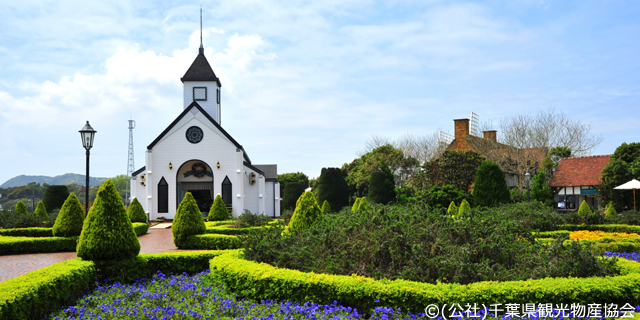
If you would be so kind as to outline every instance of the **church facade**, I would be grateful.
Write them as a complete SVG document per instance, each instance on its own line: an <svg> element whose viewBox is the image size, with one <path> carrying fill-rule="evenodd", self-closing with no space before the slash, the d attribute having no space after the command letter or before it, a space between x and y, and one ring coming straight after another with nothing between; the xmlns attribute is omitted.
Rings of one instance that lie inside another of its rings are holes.
<svg viewBox="0 0 640 320"><path fill-rule="evenodd" d="M237 217L247 210L252 213L278 217L280 212L280 188L277 178L277 164L261 165L253 164L244 148L228 133L221 127L221 83L213 71L204 54L204 50L201 43L198 55L181 80L183 84L184 105L182 113L147 147L145 158L145 166L133 173L131 179L132 198L136 196L152 220L161 217L173 219L180 203L188 191L192 193L204 217L206 216L216 196L220 195L233 216Z"/></svg>

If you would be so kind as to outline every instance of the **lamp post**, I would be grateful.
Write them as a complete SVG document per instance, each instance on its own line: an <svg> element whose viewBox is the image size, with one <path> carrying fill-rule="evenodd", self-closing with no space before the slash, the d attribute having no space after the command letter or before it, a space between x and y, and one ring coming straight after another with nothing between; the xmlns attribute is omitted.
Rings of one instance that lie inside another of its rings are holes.
<svg viewBox="0 0 640 320"><path fill-rule="evenodd" d="M89 121L87 121L84 127L79 131L81 135L83 146L86 151L86 185L85 212L86 216L88 214L89 206L89 192L90 188L89 185L89 164L90 150L93 146L93 142L96 131L90 126Z"/></svg>
<svg viewBox="0 0 640 320"><path fill-rule="evenodd" d="M525 181L527 189L528 197L528 201L532 200L531 199L530 194L530 184L531 174L528 170L525 175Z"/></svg>

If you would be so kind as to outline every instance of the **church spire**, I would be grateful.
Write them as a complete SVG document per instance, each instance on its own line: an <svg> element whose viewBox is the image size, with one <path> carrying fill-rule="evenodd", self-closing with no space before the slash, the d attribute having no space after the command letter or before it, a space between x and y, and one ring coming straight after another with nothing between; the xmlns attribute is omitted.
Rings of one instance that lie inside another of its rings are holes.
<svg viewBox="0 0 640 320"><path fill-rule="evenodd" d="M200 32L201 30L200 39L201 40L200 43L199 54L203 55L204 53L204 51L202 39L202 8L201 6L200 13Z"/></svg>

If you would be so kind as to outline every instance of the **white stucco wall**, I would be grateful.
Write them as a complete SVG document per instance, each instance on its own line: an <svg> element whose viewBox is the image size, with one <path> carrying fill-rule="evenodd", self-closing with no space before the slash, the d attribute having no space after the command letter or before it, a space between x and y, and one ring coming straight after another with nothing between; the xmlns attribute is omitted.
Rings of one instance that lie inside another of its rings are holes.
<svg viewBox="0 0 640 320"><path fill-rule="evenodd" d="M205 101L200 100L196 101L212 118L220 124L221 117L220 112L220 104L217 103L217 88L218 90L217 82L213 81L186 81L182 84L184 85L183 89L184 107L185 110L193 101L193 87L207 87L207 100Z"/></svg>
<svg viewBox="0 0 640 320"><path fill-rule="evenodd" d="M244 209L248 210L252 213L256 214L260 214L259 209L259 195L258 178L259 174L252 169L245 166L243 166L244 172L242 178L244 185ZM252 185L248 182L250 181L249 174L252 173L256 173L256 183Z"/></svg>

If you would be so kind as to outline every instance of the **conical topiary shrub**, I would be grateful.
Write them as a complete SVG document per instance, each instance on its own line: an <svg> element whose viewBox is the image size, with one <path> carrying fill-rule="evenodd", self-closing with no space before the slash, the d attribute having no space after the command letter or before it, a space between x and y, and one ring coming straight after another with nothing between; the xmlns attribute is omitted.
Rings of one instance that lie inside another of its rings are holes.
<svg viewBox="0 0 640 320"><path fill-rule="evenodd" d="M137 256L140 250L140 244L135 233L131 222L127 214L121 197L112 181L108 178L100 187L93 205L84 221L82 231L78 242L77 251L77 256L85 260L100 261L114 261L131 259Z"/></svg>
<svg viewBox="0 0 640 320"><path fill-rule="evenodd" d="M206 227L201 213L194 198L190 192L187 192L182 202L181 202L172 224L173 241L177 248L181 248L188 237L200 234L204 234L206 230Z"/></svg>
<svg viewBox="0 0 640 320"><path fill-rule="evenodd" d="M360 205L361 198L356 198L356 199L351 209L352 213L353 212L357 211Z"/></svg>
<svg viewBox="0 0 640 320"><path fill-rule="evenodd" d="M478 167L476 174L476 178L472 194L473 195L474 207L489 207L496 206L510 202L510 193L506 183L504 173L497 164L486 160Z"/></svg>
<svg viewBox="0 0 640 320"><path fill-rule="evenodd" d="M26 206L22 201L23 200L19 200L15 207L16 212L20 214L28 215L29 214L28 210Z"/></svg>
<svg viewBox="0 0 640 320"><path fill-rule="evenodd" d="M605 217L607 218L614 217L616 214L617 216L617 211L615 209L613 205L614 204L610 202L606 209Z"/></svg>
<svg viewBox="0 0 640 320"><path fill-rule="evenodd" d="M137 222L143 223L147 223L147 216L141 204L138 200L137 198L134 198L130 204L127 211L127 214L129 218L132 223Z"/></svg>
<svg viewBox="0 0 640 320"><path fill-rule="evenodd" d="M365 210L369 210L370 208L370 204L367 198L368 197L362 197L360 200L357 210L360 211Z"/></svg>
<svg viewBox="0 0 640 320"><path fill-rule="evenodd" d="M314 196L312 192L308 191L302 194L297 203L298 203L289 224L289 229L292 230L301 229L309 227L313 222L321 213L321 211Z"/></svg>
<svg viewBox="0 0 640 320"><path fill-rule="evenodd" d="M209 214L207 218L208 221L222 221L230 219L230 216L226 207L219 193L216 197L212 206L210 209Z"/></svg>
<svg viewBox="0 0 640 320"><path fill-rule="evenodd" d="M577 213L580 216L585 216L590 215L593 213L591 209L585 200L584 199L580 206Z"/></svg>
<svg viewBox="0 0 640 320"><path fill-rule="evenodd" d="M50 218L49 217L49 216L44 205L42 201L39 201L34 212L34 215L39 218L46 219Z"/></svg>
<svg viewBox="0 0 640 320"><path fill-rule="evenodd" d="M332 210L328 201L326 200L325 200L322 206L321 211L322 214L327 214L332 212Z"/></svg>
<svg viewBox="0 0 640 320"><path fill-rule="evenodd" d="M82 230L85 217L85 213L80 202L75 193L71 193L64 203L57 217L53 227L53 235L57 237L62 237L79 236Z"/></svg>
<svg viewBox="0 0 640 320"><path fill-rule="evenodd" d="M471 207L469 203L466 199L463 199L459 208L458 214L461 216L466 216L470 213L471 209Z"/></svg>
<svg viewBox="0 0 640 320"><path fill-rule="evenodd" d="M458 214L458 207L456 206L454 201L451 201L451 202L448 208L447 213L450 216L454 216Z"/></svg>

